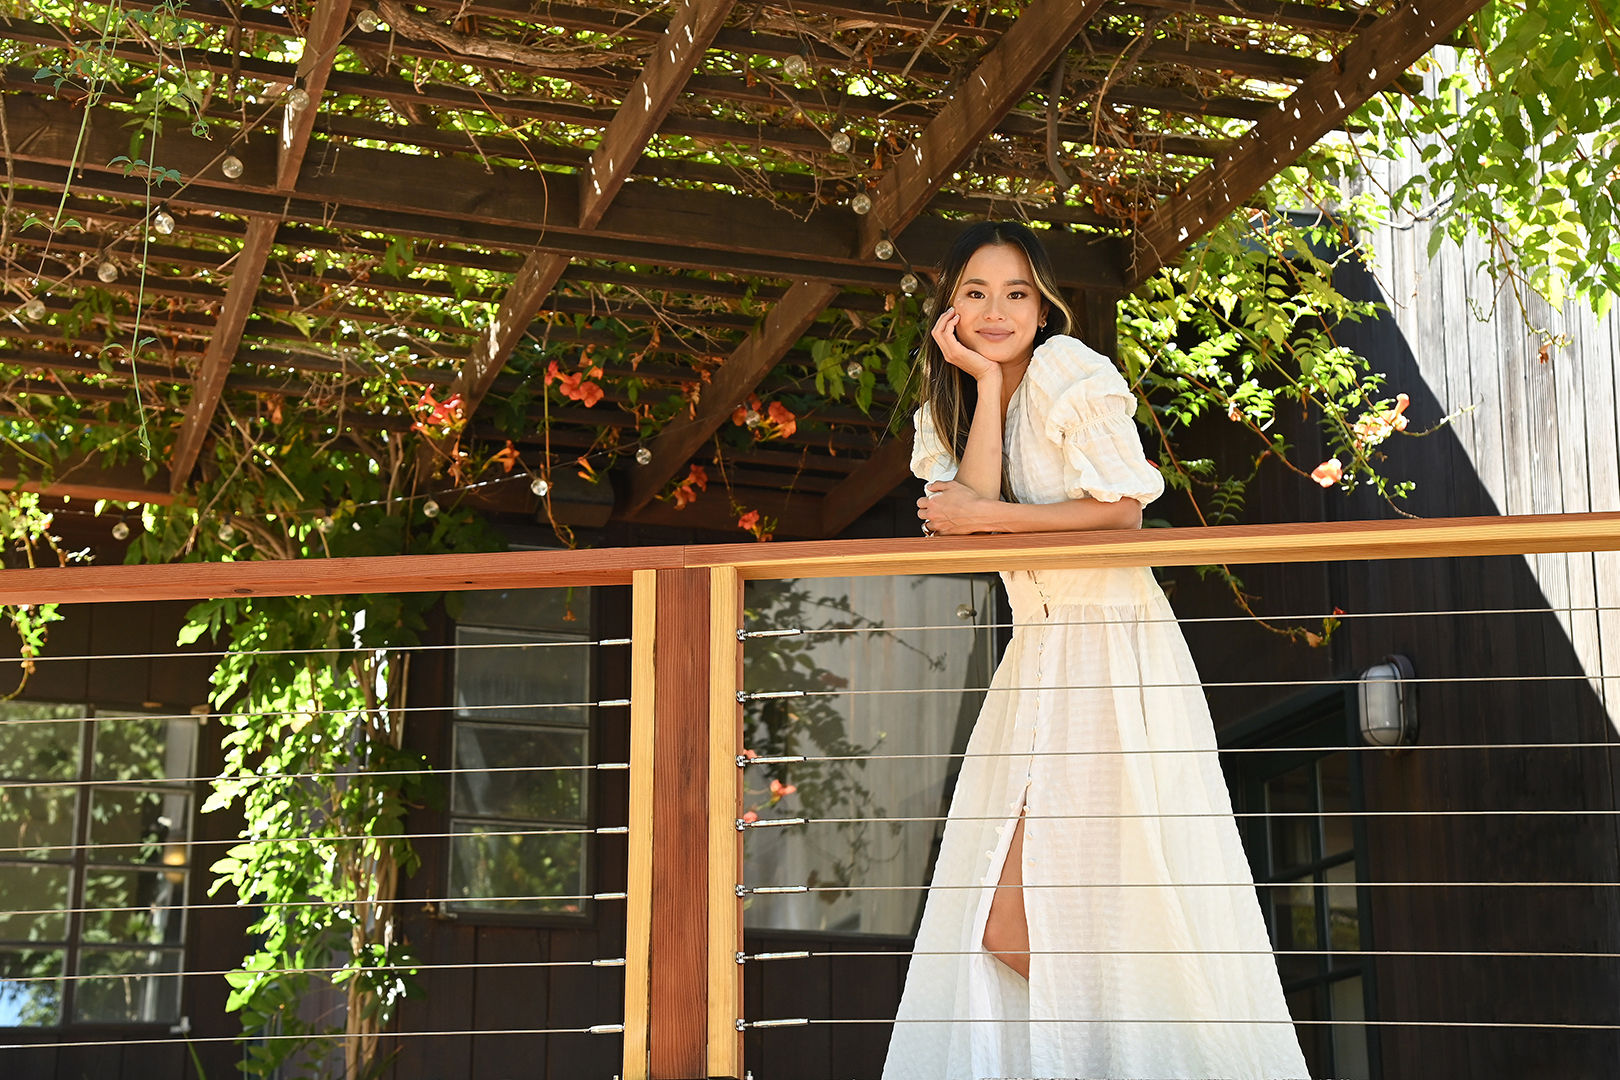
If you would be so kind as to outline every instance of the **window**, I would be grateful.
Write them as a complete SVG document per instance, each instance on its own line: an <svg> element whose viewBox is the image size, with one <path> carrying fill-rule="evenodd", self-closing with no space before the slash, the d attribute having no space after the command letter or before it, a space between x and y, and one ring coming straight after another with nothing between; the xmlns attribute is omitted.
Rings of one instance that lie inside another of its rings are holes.
<svg viewBox="0 0 1620 1080"><path fill-rule="evenodd" d="M184 933L184 903L190 867L191 777L195 758L196 720L125 715L92 718L84 705L0 703L0 779L0 797L0 1026L52 1026L64 1023L171 1023L179 1019Z"/></svg>
<svg viewBox="0 0 1620 1080"><path fill-rule="evenodd" d="M449 866L450 910L511 915L580 915L586 910L588 872L585 829L590 819L589 773L594 687L594 648L582 643L591 641L591 589L472 592L460 598L455 640L453 755Z"/></svg>
<svg viewBox="0 0 1620 1080"><path fill-rule="evenodd" d="M1222 750L1243 749L1224 760L1237 812L1259 816L1239 818L1274 949L1280 952L1277 961L1290 1011L1295 1020L1332 1021L1299 1025L1298 1034L1313 1076L1368 1080L1376 1075L1371 1031L1364 1024L1371 1014L1371 966L1360 953L1372 947L1361 865L1365 854L1362 819L1353 815L1362 810L1360 759L1357 752L1327 748L1353 745L1347 694L1337 688L1222 734Z"/></svg>
<svg viewBox="0 0 1620 1080"><path fill-rule="evenodd" d="M747 630L807 629L815 633L750 639L744 647L744 687L751 692L808 691L810 696L749 701L745 711L745 747L763 756L795 755L861 758L748 767L744 774L744 807L764 817L859 818L836 826L750 830L745 836L743 881L753 887L809 887L814 892L752 895L745 902L744 926L751 931L801 931L832 934L915 935L933 865L956 776L998 657L996 579L961 575L747 582L744 592ZM923 690L919 693L848 695L825 692L841 690ZM874 887L869 891L839 891L847 886Z"/></svg>

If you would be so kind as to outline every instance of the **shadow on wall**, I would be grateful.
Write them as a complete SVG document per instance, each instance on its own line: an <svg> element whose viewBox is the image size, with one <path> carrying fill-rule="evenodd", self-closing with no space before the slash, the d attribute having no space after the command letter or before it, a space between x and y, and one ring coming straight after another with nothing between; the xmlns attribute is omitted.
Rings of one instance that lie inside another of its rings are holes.
<svg viewBox="0 0 1620 1080"><path fill-rule="evenodd" d="M1308 691L1308 683L1350 679L1392 652L1409 656L1422 680L1419 690L1420 749L1397 757L1368 752L1364 760L1368 810L1368 848L1373 882L1571 883L1563 885L1371 887L1374 948L1382 952L1445 950L1458 956L1382 956L1377 965L1378 1019L1420 1021L1613 1025L1611 1003L1620 993L1620 830L1616 828L1616 739L1601 697L1604 647L1597 598L1620 593L1620 565L1609 556L1579 554L1232 568L1254 595L1258 613L1320 632L1326 613L1453 612L1458 614L1348 619L1322 648L1294 643L1247 622L1187 622L1186 633L1204 679L1217 683L1285 683L1209 689L1217 726L1226 726ZM1478 403L1454 425L1422 439L1397 438L1385 444L1387 473L1418 485L1403 509L1422 516L1494 516L1504 504L1542 512L1589 509L1567 496L1596 488L1559 428L1558 408L1577 408L1589 442L1613 446L1615 432L1594 430L1590 397L1614 398L1612 353L1606 328L1542 365L1534 347L1515 345L1523 329L1479 324L1464 305L1421 294L1409 302L1432 306L1339 329L1338 338L1387 373L1389 394L1408 393L1413 431L1429 427L1461 404ZM1382 1030L1383 1076L1608 1076L1620 1054L1616 1031L1394 1027ZM1373 492L1324 492L1307 479L1270 468L1250 499L1248 521L1362 520L1400 516ZM1177 613L1186 620L1237 615L1230 593L1186 567L1167 572ZM1327 456L1319 433L1294 417L1295 461L1308 469ZM1370 272L1355 266L1341 271L1339 286L1352 296L1384 300ZM1215 457L1236 461L1249 451L1225 429L1210 427ZM1565 495L1525 502L1526 486ZM1402 330L1400 321L1426 327L1418 341ZM1511 951L1541 954L1522 957L1464 955ZM1577 952L1609 954L1591 958L1546 955Z"/></svg>

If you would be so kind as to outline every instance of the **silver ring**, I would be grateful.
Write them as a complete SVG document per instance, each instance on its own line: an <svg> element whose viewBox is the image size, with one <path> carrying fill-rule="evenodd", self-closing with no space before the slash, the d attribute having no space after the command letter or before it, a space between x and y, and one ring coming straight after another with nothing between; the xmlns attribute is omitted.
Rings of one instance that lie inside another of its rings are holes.
<svg viewBox="0 0 1620 1080"><path fill-rule="evenodd" d="M922 534L925 536L932 536L934 534L931 528L931 523L927 521L923 521L921 528Z"/></svg>

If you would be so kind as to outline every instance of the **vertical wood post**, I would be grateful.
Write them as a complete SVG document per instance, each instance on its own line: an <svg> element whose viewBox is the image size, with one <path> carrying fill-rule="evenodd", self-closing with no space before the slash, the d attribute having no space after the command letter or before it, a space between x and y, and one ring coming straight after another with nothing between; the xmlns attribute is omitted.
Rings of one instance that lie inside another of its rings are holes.
<svg viewBox="0 0 1620 1080"><path fill-rule="evenodd" d="M742 836L734 824L740 813L743 777L736 760L742 749L742 708L736 696L742 684L742 644L737 635L742 623L742 583L736 567L713 567L710 582L709 852L709 928L708 1077L738 1080L744 1076L742 1034L735 1026L742 1014L742 967L734 958L742 948L742 901L735 892L741 880Z"/></svg>
<svg viewBox="0 0 1620 1080"><path fill-rule="evenodd" d="M648 1080L649 968L652 909L653 824L654 820L653 780L655 749L655 662L657 570L638 570L633 573L632 606L632 641L629 824L626 917L625 999L622 1080Z"/></svg>
<svg viewBox="0 0 1620 1080"><path fill-rule="evenodd" d="M653 808L652 901L649 959L649 1067L651 1080L702 1080L707 1077L708 1038L709 858L710 572L708 568L657 570L656 593Z"/></svg>

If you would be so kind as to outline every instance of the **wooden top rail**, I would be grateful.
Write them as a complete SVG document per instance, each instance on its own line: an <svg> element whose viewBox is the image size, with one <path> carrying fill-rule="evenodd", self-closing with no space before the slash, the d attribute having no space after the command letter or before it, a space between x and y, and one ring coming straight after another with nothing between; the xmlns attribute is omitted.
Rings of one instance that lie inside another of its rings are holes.
<svg viewBox="0 0 1620 1080"><path fill-rule="evenodd" d="M325 559L0 570L0 604L191 600L235 596L331 595L630 584L633 571L734 565L743 579L862 576L1037 569L1341 561L1620 550L1620 513L1576 514L1287 524L1092 532L680 546Z"/></svg>

